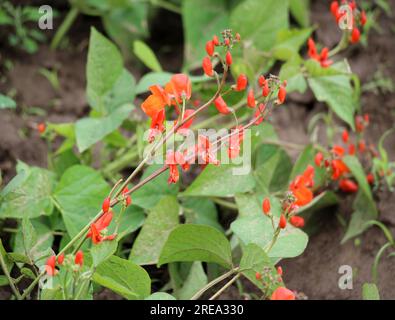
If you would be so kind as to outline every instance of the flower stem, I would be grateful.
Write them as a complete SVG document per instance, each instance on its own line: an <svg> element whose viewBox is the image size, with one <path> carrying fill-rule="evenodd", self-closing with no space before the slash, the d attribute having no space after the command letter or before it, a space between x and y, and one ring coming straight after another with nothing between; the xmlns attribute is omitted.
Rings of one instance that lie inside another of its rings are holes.
<svg viewBox="0 0 395 320"><path fill-rule="evenodd" d="M12 291L13 291L14 295L16 296L17 300L21 300L21 296L13 281L12 277L11 277L5 262L4 258L2 254L0 254L0 264L4 274L7 278Z"/></svg>
<svg viewBox="0 0 395 320"><path fill-rule="evenodd" d="M211 297L210 296L209 300L214 300L218 297L229 287L240 277L240 273L238 273L229 281L218 291Z"/></svg>

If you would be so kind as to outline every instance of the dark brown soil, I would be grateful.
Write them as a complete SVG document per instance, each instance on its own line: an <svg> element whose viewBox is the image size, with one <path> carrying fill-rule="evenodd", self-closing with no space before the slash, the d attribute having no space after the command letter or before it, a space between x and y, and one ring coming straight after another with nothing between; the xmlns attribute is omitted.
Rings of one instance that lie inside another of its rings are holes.
<svg viewBox="0 0 395 320"><path fill-rule="evenodd" d="M0 168L5 184L15 175L15 164L18 159L33 165L46 166L46 146L36 130L36 124L42 121L59 122L74 121L87 113L88 108L85 96L85 70L87 42L91 20L85 17L80 17L69 34L70 38L70 47L53 53L46 46L42 46L37 54L29 55L3 47L0 59L11 59L14 67L10 70L1 70L5 81L0 83L0 92L8 92L15 88L18 105L17 111L1 111L0 122ZM360 237L360 245L356 246L352 240L340 246L344 231L336 216L337 211L347 217L350 213L350 201L347 201L337 209L322 218L324 227L317 233L311 236L308 247L303 255L297 258L281 262L284 272L284 279L288 287L303 293L310 299L361 299L361 285L370 280L370 270L376 253L386 239L378 229L371 229ZM359 46L347 52L353 71L360 76L362 83L371 81L378 65L383 65L384 75L395 81L395 42L388 39L393 39L393 21L382 13L380 21L382 33L372 32L367 49ZM292 142L303 144L308 142L307 127L308 120L316 113L325 110L325 106L314 102L310 93L303 96L293 95L286 107L278 109L274 116L273 121L282 139ZM362 97L363 110L371 115L371 125L369 133L372 142L376 142L383 133L394 125L395 94L376 94L365 92ZM328 12L328 1L313 1L312 20L318 24L316 35L318 41L332 47L339 37L331 17ZM380 266L380 291L383 298L395 300L395 266L393 258L384 258ZM392 209L395 204L395 195L384 192L378 195L381 218L395 234L395 216ZM340 290L338 286L339 275L338 270L341 265L350 265L354 271L354 290ZM60 90L55 90L39 71L40 67L58 71ZM175 71L181 66L181 56L164 52L159 59L164 63L171 63L169 70ZM159 50L164 40L162 26L156 26L152 38L152 46ZM395 137L390 137L386 145L391 157L395 160ZM27 107L39 107L46 113L41 116L29 114ZM236 289L232 288L221 298L240 298ZM96 297L103 299L116 298L111 292L105 291ZM181 51L182 35L179 31L174 44ZM0 289L0 299L6 299L9 295L8 290ZM395 0L390 0L393 10L395 10ZM132 70L135 74L139 75L140 70ZM293 158L298 155L294 152L290 152ZM178 20L176 27L181 25ZM92 21L99 25L98 21Z"/></svg>

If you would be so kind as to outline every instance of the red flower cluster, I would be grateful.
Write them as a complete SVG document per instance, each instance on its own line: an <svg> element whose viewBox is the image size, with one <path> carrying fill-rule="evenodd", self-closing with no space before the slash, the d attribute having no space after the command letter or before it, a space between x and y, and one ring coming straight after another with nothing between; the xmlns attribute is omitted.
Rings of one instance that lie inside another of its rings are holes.
<svg viewBox="0 0 395 320"><path fill-rule="evenodd" d="M348 1L343 0L341 4L337 1L333 1L330 6L330 10L336 21L338 23L343 19L351 18L351 23L352 29L349 41L352 43L356 43L360 41L361 30L366 23L367 19L366 12L362 10L362 11L359 10L355 1L356 0ZM348 12L352 13L352 17L347 17ZM343 7L346 5L348 6L349 10L347 10Z"/></svg>
<svg viewBox="0 0 395 320"><path fill-rule="evenodd" d="M272 294L270 300L295 300L295 294L290 290L284 287L278 287Z"/></svg>
<svg viewBox="0 0 395 320"><path fill-rule="evenodd" d="M323 68L326 68L330 66L333 62L332 60L329 60L329 49L326 47L323 48L320 53L318 53L315 42L312 38L309 38L308 43L308 54L311 59L318 61Z"/></svg>
<svg viewBox="0 0 395 320"><path fill-rule="evenodd" d="M115 234L107 236L103 235L104 232L110 224L113 218L113 214L112 210L110 206L110 199L108 196L103 202L102 209L103 213L99 219L95 222L90 225L90 229L86 237L91 238L93 243L97 244L107 240L114 240L116 236ZM123 193L126 193L125 188ZM125 201L128 202L128 200Z"/></svg>
<svg viewBox="0 0 395 320"><path fill-rule="evenodd" d="M47 263L46 261L45 268L46 272L49 276L53 276L57 275L59 271L55 267L58 266L63 265L65 258L64 254L61 254L57 257L54 255L48 258ZM74 264L80 267L82 267L84 261L84 257L83 253L80 249L75 255Z"/></svg>
<svg viewBox="0 0 395 320"><path fill-rule="evenodd" d="M155 85L150 87L151 94L141 105L142 110L151 118L151 122L149 140L151 142L153 141L157 133L163 132L164 128L165 114L165 106L174 106L178 115L179 113L179 104L182 104L183 100L190 100L192 91L191 82L187 75L183 74L175 74L163 89L160 85ZM188 122L189 127L192 123L192 120ZM185 128L187 124L183 126Z"/></svg>

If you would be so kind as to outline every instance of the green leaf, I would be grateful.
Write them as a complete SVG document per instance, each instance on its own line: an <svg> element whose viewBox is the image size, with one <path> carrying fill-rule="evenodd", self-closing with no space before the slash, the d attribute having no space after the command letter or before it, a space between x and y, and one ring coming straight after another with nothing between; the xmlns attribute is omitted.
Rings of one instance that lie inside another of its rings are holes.
<svg viewBox="0 0 395 320"><path fill-rule="evenodd" d="M267 145L262 145L256 152L256 161L254 175L258 190L266 194L284 189L287 185L292 168L292 163L290 158L286 152L277 146Z"/></svg>
<svg viewBox="0 0 395 320"><path fill-rule="evenodd" d="M92 28L89 42L89 46L87 66L87 88L88 100L97 102L92 106L99 109L97 110L101 110L101 105L100 101L104 95L111 90L117 80L121 76L123 69L123 60L121 54L114 44L97 31L95 28Z"/></svg>
<svg viewBox="0 0 395 320"><path fill-rule="evenodd" d="M115 253L117 249L118 243L117 239L110 241L104 241L91 247L90 251L92 258L93 267L96 267L109 258Z"/></svg>
<svg viewBox="0 0 395 320"><path fill-rule="evenodd" d="M234 165L224 165L216 166L209 164L194 181L182 194L184 196L200 196L223 197L231 197L238 193L248 192L255 187L255 182L253 176L250 174L236 175L234 174L238 167Z"/></svg>
<svg viewBox="0 0 395 320"><path fill-rule="evenodd" d="M362 294L363 300L380 300L380 296L379 291L375 283L364 283L362 289Z"/></svg>
<svg viewBox="0 0 395 320"><path fill-rule="evenodd" d="M135 241L131 251L129 259L140 265L153 264L157 263L162 249L171 231L178 225L179 206L175 196L169 196L164 198L150 211L142 229Z"/></svg>
<svg viewBox="0 0 395 320"><path fill-rule="evenodd" d="M274 236L274 232L271 221L270 219L262 214L258 215L245 217L238 219L231 224L231 229L241 240L246 245L252 243L256 244L265 250L267 250ZM295 228L288 224L286 229L282 230L274 246L268 254L269 257L274 258L288 258L295 257L303 253L307 245L308 239L307 235L302 230ZM275 226L278 226L278 218L275 218Z"/></svg>
<svg viewBox="0 0 395 320"><path fill-rule="evenodd" d="M306 27L309 25L310 21L310 16L309 18L310 13L309 8L310 10L310 0L290 0L290 11L292 15L295 19L302 27Z"/></svg>
<svg viewBox="0 0 395 320"><path fill-rule="evenodd" d="M160 72L162 71L162 67L157 59L155 54L152 50L147 44L140 40L135 40L134 43L134 54L149 68L153 71Z"/></svg>
<svg viewBox="0 0 395 320"><path fill-rule="evenodd" d="M182 287L175 292L176 297L180 300L190 300L201 288L205 286L208 282L207 276L204 270L201 262L196 262L193 263L189 273Z"/></svg>
<svg viewBox="0 0 395 320"><path fill-rule="evenodd" d="M179 183L175 184L169 185L167 181L168 179L168 173L166 172L149 182L135 192L133 194L133 204L141 207L145 209L150 209L157 205L158 202L164 197L173 195L177 195L179 188ZM162 167L161 165L150 165L144 172L142 179L144 179L150 175L154 172Z"/></svg>
<svg viewBox="0 0 395 320"><path fill-rule="evenodd" d="M43 215L50 215L53 210L53 204L51 199L51 195L55 185L55 175L50 171L36 167L30 167L20 163L20 168L22 168L6 187L0 192L0 218L21 218L25 217L34 218Z"/></svg>
<svg viewBox="0 0 395 320"><path fill-rule="evenodd" d="M54 198L57 203L57 206L61 212L68 232L71 237L75 236L79 231L95 217L100 210L103 199L107 196L110 190L109 187L99 173L92 168L80 165L76 165L68 169L63 175L54 193Z"/></svg>
<svg viewBox="0 0 395 320"><path fill-rule="evenodd" d="M301 70L301 58L298 56L294 56L296 57L290 59L282 65L279 76L281 80L287 80L287 92L292 92L297 91L303 94L307 89L307 83L303 74Z"/></svg>
<svg viewBox="0 0 395 320"><path fill-rule="evenodd" d="M177 299L173 296L167 293L163 292L156 292L144 299L147 300L175 300Z"/></svg>
<svg viewBox="0 0 395 320"><path fill-rule="evenodd" d="M131 233L135 231L143 225L145 218L145 214L143 209L139 207L134 205L129 205L126 209L119 220L120 209L121 208L114 208L114 211L116 214L114 218L115 223L112 223L108 228L108 233L112 235L115 231L116 226L119 221L119 225L117 239L119 240Z"/></svg>
<svg viewBox="0 0 395 320"><path fill-rule="evenodd" d="M270 259L262 248L255 244L251 243L244 248L242 257L240 263L240 272L248 279L259 288L266 292L266 288L263 285L263 283L269 283L270 285L269 292L274 290L278 283L282 283L282 281L273 282L269 280L270 276L273 279L279 279L277 272L273 264ZM257 272L261 273L264 281L256 279L256 274ZM269 281L265 281L266 277Z"/></svg>
<svg viewBox="0 0 395 320"><path fill-rule="evenodd" d="M0 237L0 254L3 258L7 267L8 271L10 272L13 265L13 260L10 258L5 249L2 242L2 240Z"/></svg>
<svg viewBox="0 0 395 320"><path fill-rule="evenodd" d="M43 223L37 219L29 220L28 218L24 218L21 225L18 229L18 233L16 234L13 249L15 254L22 254L28 257L29 261L39 266L44 265L47 259L53 252L51 249L54 239L53 233L50 227Z"/></svg>
<svg viewBox="0 0 395 320"><path fill-rule="evenodd" d="M247 0L242 2L231 12L230 23L232 29L240 33L244 41L247 41L251 43L259 49L267 51L271 49L275 43L278 30L287 29L289 24L288 19L288 1L268 0Z"/></svg>
<svg viewBox="0 0 395 320"><path fill-rule="evenodd" d="M227 268L231 268L232 263L230 243L220 231L208 226L186 224L188 225L180 225L171 232L161 252L158 265L162 265L169 262L190 261L196 261L211 262L219 264Z"/></svg>
<svg viewBox="0 0 395 320"><path fill-rule="evenodd" d="M313 30L312 28L306 28L304 29L290 29L282 30L278 32L275 45L272 50L274 55L276 59L283 60L288 60L294 57L294 56L298 56L298 53L302 45L304 45L311 34Z"/></svg>
<svg viewBox="0 0 395 320"><path fill-rule="evenodd" d="M207 225L211 226L223 232L222 226L218 223L218 215L215 203L209 199L199 198L187 198L183 203L184 214L186 219L186 223Z"/></svg>
<svg viewBox="0 0 395 320"><path fill-rule="evenodd" d="M116 256L112 256L104 262L99 265L93 276L93 281L107 288L128 299L133 300L144 299L150 295L151 280L147 272L141 267L128 260L122 259Z"/></svg>
<svg viewBox="0 0 395 320"><path fill-rule="evenodd" d="M116 110L109 115L105 117L99 118L84 118L77 121L75 125L77 144L79 151L83 152L93 145L118 128L128 116L133 108L132 104L126 104Z"/></svg>
<svg viewBox="0 0 395 320"><path fill-rule="evenodd" d="M218 35L225 29L229 27L229 12L226 0L218 0L214 1L208 0L202 0L198 1L194 0L184 0L182 3L182 10L183 24L185 39L185 58L184 67L191 69L199 66L205 54L205 45L208 40L211 40L214 34Z"/></svg>
<svg viewBox="0 0 395 320"><path fill-rule="evenodd" d="M315 96L318 101L327 103L330 108L334 111L336 115L350 125L350 127L354 129L354 120L355 106L353 98L353 90L350 83L350 77L345 75L335 75L331 76L324 76L308 78L308 82Z"/></svg>
<svg viewBox="0 0 395 320"><path fill-rule="evenodd" d="M350 170L352 174L358 182L359 190L357 196L354 201L353 205L354 213L353 213L346 233L343 239L342 238L342 243L362 233L367 227L366 223L371 220L377 219L378 213L376 205L374 200L362 166L357 158L353 156L347 156L343 158L344 162Z"/></svg>
<svg viewBox="0 0 395 320"><path fill-rule="evenodd" d="M8 283L8 278L6 276L2 275L0 275L0 287L8 285L9 281Z"/></svg>
<svg viewBox="0 0 395 320"><path fill-rule="evenodd" d="M165 86L166 83L169 82L173 74L168 72L152 72L145 74L140 80L137 85L136 89L136 93L139 94L143 93L148 91L150 86L155 85Z"/></svg>
<svg viewBox="0 0 395 320"><path fill-rule="evenodd" d="M5 108L15 109L16 107L16 102L10 98L4 95L0 94L0 109L7 109Z"/></svg>

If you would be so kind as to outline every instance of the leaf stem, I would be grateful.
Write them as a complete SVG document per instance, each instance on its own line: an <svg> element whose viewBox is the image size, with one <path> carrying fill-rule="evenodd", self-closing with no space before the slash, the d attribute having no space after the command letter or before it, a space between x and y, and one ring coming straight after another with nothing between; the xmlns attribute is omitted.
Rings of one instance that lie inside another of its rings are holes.
<svg viewBox="0 0 395 320"><path fill-rule="evenodd" d="M21 300L21 296L13 281L12 277L11 277L5 262L3 255L0 252L0 264L4 274L7 278L10 286L13 292L17 299L17 300Z"/></svg>
<svg viewBox="0 0 395 320"><path fill-rule="evenodd" d="M218 297L228 288L240 277L240 273L238 273L229 281L218 291L211 297L210 296L209 300L214 300Z"/></svg>

